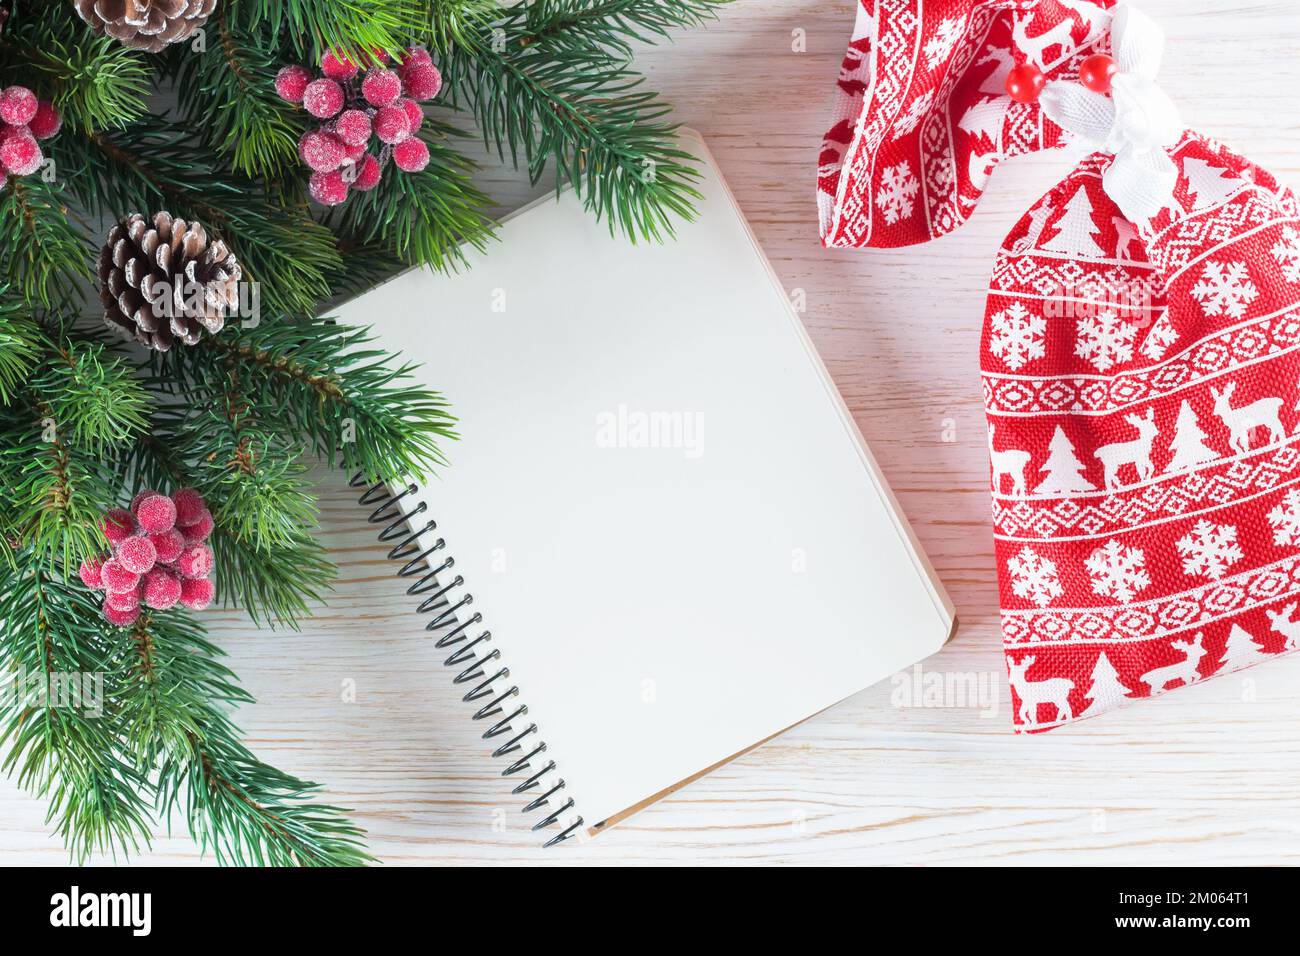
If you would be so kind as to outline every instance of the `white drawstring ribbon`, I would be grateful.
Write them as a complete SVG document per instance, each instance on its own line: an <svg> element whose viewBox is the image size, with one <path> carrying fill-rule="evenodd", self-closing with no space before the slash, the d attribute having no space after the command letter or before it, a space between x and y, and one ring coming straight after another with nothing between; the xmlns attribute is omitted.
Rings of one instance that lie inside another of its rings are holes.
<svg viewBox="0 0 1300 956"><path fill-rule="evenodd" d="M1124 4L1115 11L1111 27L1112 51L1119 71L1113 76L1110 96L1087 89L1077 81L1055 81L1046 85L1039 100L1047 117L1096 149L1116 156L1103 175L1103 188L1131 222L1145 221L1174 204L1173 193L1179 173L1165 149L1175 145L1184 130L1175 104L1155 83L1163 51L1164 35L1158 24L1137 9Z"/></svg>

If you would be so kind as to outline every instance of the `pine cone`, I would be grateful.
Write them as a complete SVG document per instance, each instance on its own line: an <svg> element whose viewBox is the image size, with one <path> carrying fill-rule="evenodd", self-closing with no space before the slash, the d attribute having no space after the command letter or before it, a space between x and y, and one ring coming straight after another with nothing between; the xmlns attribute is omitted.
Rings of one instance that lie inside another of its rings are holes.
<svg viewBox="0 0 1300 956"><path fill-rule="evenodd" d="M161 51L168 44L185 40L208 19L218 0L75 0L75 9L96 34L108 33L129 48L154 53Z"/></svg>
<svg viewBox="0 0 1300 956"><path fill-rule="evenodd" d="M205 328L212 334L222 330L226 315L237 306L242 268L222 240L209 242L203 226L159 212L150 220L136 212L110 230L99 260L100 295L106 324L136 338L143 345L165 352L175 339L195 345Z"/></svg>

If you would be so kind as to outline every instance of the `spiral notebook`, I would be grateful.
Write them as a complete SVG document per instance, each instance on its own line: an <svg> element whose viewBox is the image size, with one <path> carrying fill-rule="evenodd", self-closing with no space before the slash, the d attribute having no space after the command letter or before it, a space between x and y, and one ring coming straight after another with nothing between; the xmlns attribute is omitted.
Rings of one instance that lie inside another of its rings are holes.
<svg viewBox="0 0 1300 956"><path fill-rule="evenodd" d="M450 400L462 438L445 446L451 464L425 485L357 486L432 635L507 782L549 844L600 831L702 774L939 648L954 628L954 611L699 135L685 132L682 143L701 160L699 216L664 244L630 244L593 219L574 195L550 196L507 218L486 254L466 248L470 267L452 275L410 271L343 305L341 321L374 327L382 344L423 365L418 375Z"/></svg>

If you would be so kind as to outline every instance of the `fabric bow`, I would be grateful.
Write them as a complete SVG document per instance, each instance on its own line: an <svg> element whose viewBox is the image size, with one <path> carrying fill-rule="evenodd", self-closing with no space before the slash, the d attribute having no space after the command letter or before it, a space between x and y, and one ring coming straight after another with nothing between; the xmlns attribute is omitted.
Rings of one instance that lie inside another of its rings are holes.
<svg viewBox="0 0 1300 956"><path fill-rule="evenodd" d="M1054 81L1046 86L1039 101L1047 117L1100 151L1113 154L1116 158L1103 175L1103 188L1130 221L1141 223L1172 204L1178 173L1165 148L1175 145L1184 130L1175 104L1154 82L1163 52L1164 34L1157 24L1139 10L1125 4L1114 13L1111 28L1112 51L1119 71L1112 79L1111 96L1089 90L1076 81Z"/></svg>

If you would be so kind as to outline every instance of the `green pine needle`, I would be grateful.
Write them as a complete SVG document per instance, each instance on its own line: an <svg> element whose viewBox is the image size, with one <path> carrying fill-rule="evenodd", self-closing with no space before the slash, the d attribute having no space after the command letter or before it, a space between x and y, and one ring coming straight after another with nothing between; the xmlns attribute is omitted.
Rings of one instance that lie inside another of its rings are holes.
<svg viewBox="0 0 1300 956"><path fill-rule="evenodd" d="M374 190L354 195L342 209L337 228L351 243L362 247L378 243L408 265L428 265L437 269L453 268L463 262L461 244L468 243L482 250L491 237L490 200L472 184L473 163L449 147L450 138L463 135L445 123L426 121L418 133L429 148L430 162L422 172L411 174L390 172Z"/></svg>
<svg viewBox="0 0 1300 956"><path fill-rule="evenodd" d="M654 4L641 0L599 4L549 3L515 6L503 20L483 28L475 43L455 48L443 63L452 103L471 109L487 143L517 163L522 157L534 182L553 164L557 190L567 184L584 198L585 207L629 239L661 241L673 235L674 220L693 218L693 201L699 198L692 155L676 146L676 125L666 120L671 108L654 93L642 88L643 78L627 65L631 42L665 35L668 25L692 25L712 15L713 3Z"/></svg>
<svg viewBox="0 0 1300 956"><path fill-rule="evenodd" d="M0 285L6 285L29 303L50 306L66 304L75 295L77 282L91 277L91 249L86 237L87 228L64 203L64 186L43 181L38 175L23 178L11 177L0 183L0 259Z"/></svg>
<svg viewBox="0 0 1300 956"><path fill-rule="evenodd" d="M177 55L176 88L190 128L201 131L201 140L206 149L227 157L232 169L253 179L274 178L299 169L298 144L308 114L277 97L273 80L281 65L279 46L263 31L247 30L222 4L206 25L212 39L206 51L200 55L184 51Z"/></svg>
<svg viewBox="0 0 1300 956"><path fill-rule="evenodd" d="M55 696L0 695L0 745L7 749L2 767L20 786L49 801L47 819L65 842L74 861L84 863L92 853L129 854L149 845L149 780L122 745L116 701L102 675L116 667L117 650L90 591L64 582L60 573L52 573L41 555L24 551L16 568L0 565L0 619L8 625L0 631L0 660L7 675L21 676L25 688L80 688L81 694L68 692ZM96 674L100 681L100 708L94 706Z"/></svg>
<svg viewBox="0 0 1300 956"><path fill-rule="evenodd" d="M421 30L430 19L429 2L420 0L235 0L236 12L250 28L266 26L273 34L287 37L292 48L314 65L326 51L332 50L359 61L371 51L378 49L390 54L397 54L405 48L408 36Z"/></svg>
<svg viewBox="0 0 1300 956"><path fill-rule="evenodd" d="M149 64L141 54L132 52L109 36L95 36L69 8L69 3L47 1L32 12L25 9L15 10L0 40L0 78L6 83L22 83L53 102L66 125L86 132L121 126L144 114L151 87Z"/></svg>
<svg viewBox="0 0 1300 956"><path fill-rule="evenodd" d="M0 285L0 405L6 405L11 402L20 383L24 381L36 362L39 352L40 332L26 305L6 288Z"/></svg>

